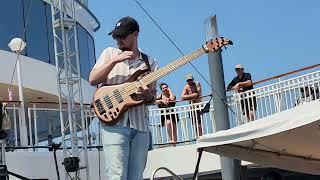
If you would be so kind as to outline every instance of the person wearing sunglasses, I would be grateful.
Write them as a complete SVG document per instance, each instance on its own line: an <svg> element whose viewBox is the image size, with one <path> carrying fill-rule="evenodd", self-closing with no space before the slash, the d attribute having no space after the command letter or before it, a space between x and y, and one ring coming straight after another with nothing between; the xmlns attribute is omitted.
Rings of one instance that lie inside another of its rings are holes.
<svg viewBox="0 0 320 180"><path fill-rule="evenodd" d="M106 161L107 179L128 180L139 180L143 179L143 172L145 168L150 141L149 125L147 104L153 104L156 99L156 82L148 86L144 85L139 87L140 91L135 98L138 100L143 100L143 104L129 109L124 113L118 122L114 125L107 125L102 122L102 129L103 149ZM158 65L155 59L143 53L138 47L139 26L137 21L130 17L124 17L117 22L114 29L109 33L116 42L118 47L108 47L103 51L93 68L90 74L89 81L91 85L102 85L106 86L126 83L140 70L147 70L140 77L157 69Z"/></svg>

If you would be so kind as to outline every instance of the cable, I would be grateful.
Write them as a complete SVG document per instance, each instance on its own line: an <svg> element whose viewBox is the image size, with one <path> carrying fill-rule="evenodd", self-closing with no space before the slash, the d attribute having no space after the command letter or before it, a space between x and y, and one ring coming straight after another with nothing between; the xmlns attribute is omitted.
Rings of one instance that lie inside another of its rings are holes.
<svg viewBox="0 0 320 180"><path fill-rule="evenodd" d="M31 9L33 2L33 0L31 0L31 1L27 14L26 19L24 25L24 27L21 37L22 40L23 38L24 37L26 32L26 28L28 24L29 20L29 17ZM17 62L21 52L20 52L16 54L18 55L17 56L16 58L14 67L11 78L10 84L8 89L11 89L13 81L13 78L16 70ZM20 49L21 49L22 43L22 41L19 48Z"/></svg>
<svg viewBox="0 0 320 180"><path fill-rule="evenodd" d="M70 180L74 180L73 179L70 174L70 173L66 171L68 176L69 176Z"/></svg>
<svg viewBox="0 0 320 180"><path fill-rule="evenodd" d="M53 151L54 155L55 166L58 180L60 180L60 176L58 166L56 154L57 149L58 150L62 143L61 142L57 144L53 143L52 145L52 149L55 151Z"/></svg>
<svg viewBox="0 0 320 180"><path fill-rule="evenodd" d="M157 23L152 17L140 3L136 0L134 0L140 7L148 16L160 30L167 38L174 46L184 57L185 55L182 51L167 34ZM210 84L201 73L190 61L189 63L197 72L207 84L209 86L210 86L213 91L217 93L215 89L212 88Z"/></svg>
<svg viewBox="0 0 320 180"><path fill-rule="evenodd" d="M98 168L99 180L101 180L101 161L100 163L101 159L100 148L98 148Z"/></svg>
<svg viewBox="0 0 320 180"><path fill-rule="evenodd" d="M184 57L185 55L182 51L167 34L154 19L147 11L137 0L132 0L135 1L139 6L147 15L159 29L173 45ZM189 63L194 69L202 78L211 89L213 91L214 91L219 98L230 110L233 114L236 114L232 108L228 105L227 101L218 94L218 93L211 85L202 74L190 61Z"/></svg>
<svg viewBox="0 0 320 180"><path fill-rule="evenodd" d="M198 157L196 166L193 176L192 180L196 180L198 176L199 168L202 155L203 151L203 148L199 148L201 149L198 149Z"/></svg>

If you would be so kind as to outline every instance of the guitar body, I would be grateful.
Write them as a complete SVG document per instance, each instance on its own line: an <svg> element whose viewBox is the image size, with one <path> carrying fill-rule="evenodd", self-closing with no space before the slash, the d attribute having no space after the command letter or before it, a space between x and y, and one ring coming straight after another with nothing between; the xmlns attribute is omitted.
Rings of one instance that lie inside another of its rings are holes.
<svg viewBox="0 0 320 180"><path fill-rule="evenodd" d="M142 104L143 100L134 100L131 96L126 94L124 91L123 87L125 87L127 83L119 85L111 86L103 86L97 89L93 97L93 104L94 110L99 119L109 125L111 125L116 124L121 117L122 117L123 113L127 111L129 108L137 106Z"/></svg>

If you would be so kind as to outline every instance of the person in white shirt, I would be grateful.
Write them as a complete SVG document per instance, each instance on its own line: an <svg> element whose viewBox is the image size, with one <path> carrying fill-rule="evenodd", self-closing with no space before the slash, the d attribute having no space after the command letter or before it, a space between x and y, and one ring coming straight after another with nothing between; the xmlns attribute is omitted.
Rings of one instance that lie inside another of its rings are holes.
<svg viewBox="0 0 320 180"><path fill-rule="evenodd" d="M143 179L143 172L145 168L150 139L147 103L154 103L156 94L155 83L150 85L141 87L141 92L137 94L136 98L143 100L144 104L131 108L126 112L123 115L116 125L109 125L103 124L102 136L103 142L103 148L106 161L107 177L108 180L139 180ZM96 85L101 84L106 86L125 83L139 70L148 70L146 73L156 70L158 66L154 58L148 56L139 50L138 45L139 26L136 20L130 17L124 17L117 22L114 30L109 33L117 42L118 48L109 47L104 50L90 73L89 81L91 85Z"/></svg>

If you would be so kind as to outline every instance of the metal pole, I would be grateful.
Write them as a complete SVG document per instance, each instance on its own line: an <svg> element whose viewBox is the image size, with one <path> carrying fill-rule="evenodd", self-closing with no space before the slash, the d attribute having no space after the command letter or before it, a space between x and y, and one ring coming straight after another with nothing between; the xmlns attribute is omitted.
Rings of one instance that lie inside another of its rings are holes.
<svg viewBox="0 0 320 180"><path fill-rule="evenodd" d="M212 92L213 96L213 107L215 112L214 115L216 131L228 129L230 128L230 124L229 119L227 106L225 102L226 97L225 88L224 74L221 53L217 52L215 53L208 53L208 59L209 69L212 87L216 90L216 92ZM240 161L236 160L226 157L220 156L222 179L227 180L240 180ZM214 17L209 17L205 24L206 28L206 40L218 38L218 33L216 16L212 16Z"/></svg>
<svg viewBox="0 0 320 180"><path fill-rule="evenodd" d="M18 81L19 99L21 103L20 106L20 117L19 115L20 121L20 125L19 123L20 129L20 140L21 146L27 146L28 141L27 136L27 131L26 120L25 115L26 117L25 109L25 105L23 91L22 81L21 70L21 64L20 57L18 57L17 60L17 71Z"/></svg>
<svg viewBox="0 0 320 180"><path fill-rule="evenodd" d="M35 145L33 144L32 135L32 123L31 114L31 110L32 109L28 108L28 116L29 130L29 145L31 146Z"/></svg>
<svg viewBox="0 0 320 180"><path fill-rule="evenodd" d="M16 110L16 106L14 102L13 104L13 114L14 126L14 130L15 144L16 148L18 145L18 136L17 125Z"/></svg>
<svg viewBox="0 0 320 180"><path fill-rule="evenodd" d="M88 180L90 179L89 172L87 148L87 136L85 128L83 109L82 87L81 84L80 68L78 44L78 40L76 14L75 12L78 7L74 7L79 1L55 0L51 0L52 19L55 53L56 66L57 70L57 85L59 93L59 104L61 128L63 153L64 158L76 157L80 159L83 153L84 160L80 161L85 165L69 176L65 172L65 179L80 179L80 170L85 168L86 172L82 177ZM67 101L67 106L65 111L61 101ZM78 101L80 105L78 107L74 104ZM82 141L82 148L79 148L80 141ZM71 138L65 138L68 134ZM71 146L69 151L67 146ZM77 132L82 132L79 138L78 135L81 133Z"/></svg>
<svg viewBox="0 0 320 180"><path fill-rule="evenodd" d="M0 141L1 151L0 164L2 165L6 165L5 153L5 149L6 141L5 139L1 140Z"/></svg>
<svg viewBox="0 0 320 180"><path fill-rule="evenodd" d="M37 125L37 115L36 108L36 104L33 104L33 110L34 124L34 131L35 141L35 145L38 145L38 135L37 132L38 134Z"/></svg>
<svg viewBox="0 0 320 180"><path fill-rule="evenodd" d="M52 129L52 120L53 122L52 118L48 118L48 146L52 146L53 142Z"/></svg>

